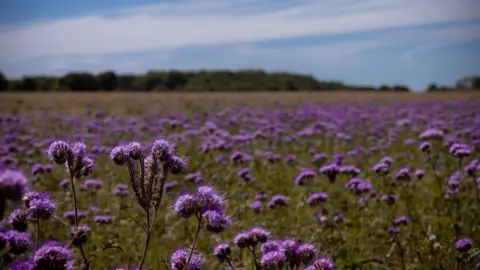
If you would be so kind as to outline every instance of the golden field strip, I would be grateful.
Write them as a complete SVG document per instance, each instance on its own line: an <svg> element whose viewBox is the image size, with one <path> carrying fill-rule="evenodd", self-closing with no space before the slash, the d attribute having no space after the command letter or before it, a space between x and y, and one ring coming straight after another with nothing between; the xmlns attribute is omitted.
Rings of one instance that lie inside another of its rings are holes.
<svg viewBox="0 0 480 270"><path fill-rule="evenodd" d="M282 105L311 104L323 102L381 102L407 100L464 99L480 99L480 93L476 92L421 93L361 92L335 91L337 92L233 92L197 93L191 92L173 93L117 92L112 93L100 92L94 92L26 93L0 93L0 113L15 113L26 112L34 108L49 108L58 112L73 113L90 108L125 113L142 110L193 111L205 108L210 108L214 105L220 108L232 105L243 105L255 107Z"/></svg>

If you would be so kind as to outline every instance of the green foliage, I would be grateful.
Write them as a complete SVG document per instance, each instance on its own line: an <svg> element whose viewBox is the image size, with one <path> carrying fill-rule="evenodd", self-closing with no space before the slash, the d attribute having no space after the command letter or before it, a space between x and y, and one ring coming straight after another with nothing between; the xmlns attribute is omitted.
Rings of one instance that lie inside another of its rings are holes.
<svg viewBox="0 0 480 270"><path fill-rule="evenodd" d="M0 91L5 91L9 89L9 83L7 79L1 71L0 74Z"/></svg>
<svg viewBox="0 0 480 270"><path fill-rule="evenodd" d="M189 91L274 91L299 91L348 90L359 91L376 90L372 87L349 85L336 81L319 81L314 76L282 72L269 72L251 69L234 71L228 70L208 70L188 71L172 70L162 71L152 70L144 74L117 74L112 71L106 71L95 75L84 72L71 72L59 78L53 77L32 77L24 78L28 83L25 89L24 85L10 87L12 91L26 90L49 91L60 91L64 90L77 91ZM401 88L393 88L388 91L405 91L409 89ZM15 84L15 80L11 80L10 84Z"/></svg>

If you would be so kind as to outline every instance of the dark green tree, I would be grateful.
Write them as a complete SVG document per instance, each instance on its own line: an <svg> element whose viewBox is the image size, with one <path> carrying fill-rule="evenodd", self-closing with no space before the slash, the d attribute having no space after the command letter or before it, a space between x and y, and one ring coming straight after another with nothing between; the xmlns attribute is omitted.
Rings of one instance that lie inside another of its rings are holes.
<svg viewBox="0 0 480 270"><path fill-rule="evenodd" d="M97 77L98 85L101 90L112 91L116 90L118 86L118 79L116 74L112 71L106 71L97 75Z"/></svg>
<svg viewBox="0 0 480 270"><path fill-rule="evenodd" d="M5 91L9 89L9 82L8 80L2 72L0 72L0 91Z"/></svg>

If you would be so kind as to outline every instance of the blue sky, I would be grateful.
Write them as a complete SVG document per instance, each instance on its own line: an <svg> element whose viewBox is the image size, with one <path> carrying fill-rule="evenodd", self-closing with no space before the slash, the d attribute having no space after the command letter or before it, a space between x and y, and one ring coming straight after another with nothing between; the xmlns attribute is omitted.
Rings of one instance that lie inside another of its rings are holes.
<svg viewBox="0 0 480 270"><path fill-rule="evenodd" d="M403 83L415 89L422 89L430 82L453 84L458 77L480 74L480 0L228 0L178 0L174 1L148 0L44 0L40 1L22 0L3 0L0 11L0 70L11 78L24 75L61 74L71 70L97 72L111 68L119 72L142 73L150 69L195 69L204 68L221 69L262 68L273 71L292 71L311 74L321 79L373 85Z"/></svg>

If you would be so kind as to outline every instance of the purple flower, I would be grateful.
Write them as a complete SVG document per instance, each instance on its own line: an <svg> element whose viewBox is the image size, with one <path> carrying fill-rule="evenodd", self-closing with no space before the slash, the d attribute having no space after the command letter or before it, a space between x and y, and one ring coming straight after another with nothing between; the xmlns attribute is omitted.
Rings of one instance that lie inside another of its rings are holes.
<svg viewBox="0 0 480 270"><path fill-rule="evenodd" d="M171 257L171 269L174 270L201 270L203 266L204 262L204 259L198 254L193 253L190 262L188 266L186 267L187 262L190 251L187 249L182 249L174 252Z"/></svg>
<svg viewBox="0 0 480 270"><path fill-rule="evenodd" d="M129 155L128 156L134 160L140 160L143 155L143 149L142 145L138 142L132 141L134 142L130 142L125 148L125 152Z"/></svg>
<svg viewBox="0 0 480 270"><path fill-rule="evenodd" d="M174 209L176 213L180 216L184 218L188 218L194 214L198 211L197 201L196 201L195 197L189 194L185 194L185 195L180 196L176 201L174 205Z"/></svg>
<svg viewBox="0 0 480 270"><path fill-rule="evenodd" d="M269 252L279 250L281 246L279 242L272 240L266 242L261 245L261 250L263 254L265 254Z"/></svg>
<svg viewBox="0 0 480 270"><path fill-rule="evenodd" d="M328 199L328 194L324 193L313 193L307 198L306 202L311 206L316 206L323 202L326 202Z"/></svg>
<svg viewBox="0 0 480 270"><path fill-rule="evenodd" d="M398 225L407 225L410 221L410 219L406 216L400 216L396 217L393 221L393 224Z"/></svg>
<svg viewBox="0 0 480 270"><path fill-rule="evenodd" d="M124 184L117 184L113 190L112 193L116 196L120 197L124 197L128 195L128 186Z"/></svg>
<svg viewBox="0 0 480 270"><path fill-rule="evenodd" d="M90 228L86 225L80 225L80 226L72 228L70 231L70 237L72 240L72 244L76 246L80 246L86 243L88 239L88 233L90 230Z"/></svg>
<svg viewBox="0 0 480 270"><path fill-rule="evenodd" d="M319 170L320 173L327 176L330 182L334 182L336 178L336 176L339 172L339 166L335 163L331 163L333 164L328 164L321 167Z"/></svg>
<svg viewBox="0 0 480 270"><path fill-rule="evenodd" d="M271 200L267 203L267 205L270 209L274 209L278 206L285 206L288 204L289 198L283 195L277 194L278 195L274 195Z"/></svg>
<svg viewBox="0 0 480 270"><path fill-rule="evenodd" d="M303 168L295 178L294 180L296 185L300 185L299 186L303 185L305 180L311 179L315 177L315 171L314 171L310 169Z"/></svg>
<svg viewBox="0 0 480 270"><path fill-rule="evenodd" d="M422 152L427 153L429 153L432 147L431 143L429 142L422 142L419 146L419 148Z"/></svg>
<svg viewBox="0 0 480 270"><path fill-rule="evenodd" d="M151 149L151 152L155 159L156 159L161 162L167 161L168 160L172 157L173 153L173 145L169 142L163 139L159 139L159 140L154 141L153 145Z"/></svg>
<svg viewBox="0 0 480 270"><path fill-rule="evenodd" d="M455 248L460 252L465 252L471 249L473 245L473 241L469 238L461 238L457 240L456 240L455 244Z"/></svg>
<svg viewBox="0 0 480 270"><path fill-rule="evenodd" d="M211 232L218 233L223 232L228 225L229 221L228 217L227 217L222 214L215 211L209 210L204 213L203 216L206 220L207 224L206 225L206 230Z"/></svg>
<svg viewBox="0 0 480 270"><path fill-rule="evenodd" d="M13 201L17 201L21 199L26 190L27 180L23 173L17 171L7 170L0 173L0 192L4 197Z"/></svg>
<svg viewBox="0 0 480 270"><path fill-rule="evenodd" d="M31 215L33 219L43 219L45 220L50 218L53 214L56 208L56 206L54 202L47 197L43 197L45 198L34 199L29 202L29 212Z"/></svg>
<svg viewBox="0 0 480 270"><path fill-rule="evenodd" d="M175 175L177 175L185 172L187 167L188 161L186 158L177 156L171 156L166 162L166 166L171 173Z"/></svg>
<svg viewBox="0 0 480 270"><path fill-rule="evenodd" d="M28 233L13 231L15 230L11 230L6 232L7 245L11 253L18 255L25 253L31 245L30 236Z"/></svg>
<svg viewBox="0 0 480 270"><path fill-rule="evenodd" d="M415 172L415 177L420 180L421 179L424 177L424 172L423 170L417 169Z"/></svg>
<svg viewBox="0 0 480 270"><path fill-rule="evenodd" d="M8 219L10 225L16 230L20 232L24 232L27 230L28 226L27 220L28 216L28 212L22 209L15 209L10 215Z"/></svg>
<svg viewBox="0 0 480 270"><path fill-rule="evenodd" d="M248 232L241 232L236 235L233 240L236 245L240 248L245 248L253 244L253 243L250 236Z"/></svg>
<svg viewBox="0 0 480 270"><path fill-rule="evenodd" d="M23 260L16 262L12 264L9 268L9 270L34 270L34 265L28 260Z"/></svg>
<svg viewBox="0 0 480 270"><path fill-rule="evenodd" d="M284 251L282 250L275 250L277 251L272 251L267 253L263 255L260 261L260 264L267 269L282 269L287 259Z"/></svg>
<svg viewBox="0 0 480 270"><path fill-rule="evenodd" d="M221 244L216 245L214 249L213 255L216 256L219 261L222 262L228 258L229 255L230 257L231 251L231 250L228 244L221 243Z"/></svg>
<svg viewBox="0 0 480 270"><path fill-rule="evenodd" d="M381 196L381 200L386 202L388 205L392 205L396 202L397 198L395 194L384 194Z"/></svg>
<svg viewBox="0 0 480 270"><path fill-rule="evenodd" d="M113 222L113 217L107 214L105 215L96 215L94 218L94 222L100 225L109 224Z"/></svg>
<svg viewBox="0 0 480 270"><path fill-rule="evenodd" d="M72 261L72 257L68 249L63 247L59 245L44 245L38 249L34 254L33 259L34 269L40 269L63 270L69 270L73 269L71 259Z"/></svg>
<svg viewBox="0 0 480 270"><path fill-rule="evenodd" d="M409 168L402 168L396 172L395 177L396 180L408 181L412 179L411 178Z"/></svg>
<svg viewBox="0 0 480 270"><path fill-rule="evenodd" d="M264 212L263 211L263 206L261 201L255 201L251 203L249 207L256 213Z"/></svg>
<svg viewBox="0 0 480 270"><path fill-rule="evenodd" d="M114 148L113 148L111 152L110 153L110 158L116 165L121 166L125 164L125 159L127 155L126 148L123 146L118 146Z"/></svg>
<svg viewBox="0 0 480 270"><path fill-rule="evenodd" d="M103 181L96 179L89 179L85 181L82 188L89 189L97 190L103 187Z"/></svg>
<svg viewBox="0 0 480 270"><path fill-rule="evenodd" d="M316 249L313 245L309 244L301 244L303 245L299 245L296 251L297 255L299 259L302 263L307 264L311 262L315 256L316 250Z"/></svg>
<svg viewBox="0 0 480 270"><path fill-rule="evenodd" d="M334 270L334 264L332 260L330 258L326 257L321 257L313 262L310 266L306 267L305 270Z"/></svg>
<svg viewBox="0 0 480 270"><path fill-rule="evenodd" d="M443 131L437 129L431 128L430 129L426 129L424 132L419 135L419 139L422 140L442 140L444 136L444 135Z"/></svg>
<svg viewBox="0 0 480 270"><path fill-rule="evenodd" d="M62 164L66 162L67 160L72 158L73 154L72 150L70 146L70 145L63 141L55 141L50 145L48 150L47 152L50 159L54 162L58 164Z"/></svg>
<svg viewBox="0 0 480 270"><path fill-rule="evenodd" d="M198 207L198 208L202 214L203 213L209 210L211 210L219 212L223 212L224 210L224 204L223 199L221 196L217 195L213 188L209 186L202 186L198 188L195 196L195 200Z"/></svg>
<svg viewBox="0 0 480 270"><path fill-rule="evenodd" d="M64 218L69 221L70 224L74 224L75 220L75 214L74 210L68 210L70 211L66 211L63 215ZM84 211L78 210L78 219L79 221L86 218L87 217L87 213Z"/></svg>

